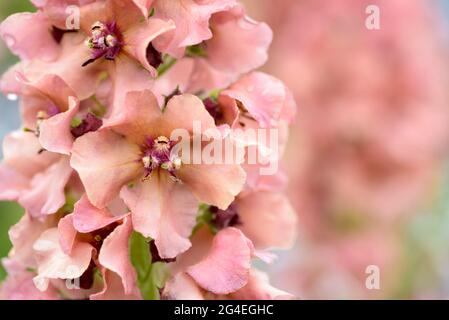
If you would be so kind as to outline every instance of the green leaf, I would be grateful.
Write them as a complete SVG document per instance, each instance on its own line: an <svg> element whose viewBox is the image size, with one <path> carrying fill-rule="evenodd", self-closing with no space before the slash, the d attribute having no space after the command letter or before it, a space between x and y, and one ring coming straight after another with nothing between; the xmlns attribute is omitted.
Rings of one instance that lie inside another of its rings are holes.
<svg viewBox="0 0 449 320"><path fill-rule="evenodd" d="M16 203L10 202L0 202L0 212L1 216L0 223L0 258L6 257L11 248L11 243L9 238L8 233L9 228L18 222L22 216L24 212L22 208ZM0 281L4 279L6 275L5 271L0 262Z"/></svg>
<svg viewBox="0 0 449 320"><path fill-rule="evenodd" d="M210 211L211 206L206 204L201 204L199 205L198 214L196 220L197 223L192 232L192 236L193 235L200 229L204 226L205 226L209 227L210 231L214 234L218 232L218 231L212 222L214 218L214 214Z"/></svg>
<svg viewBox="0 0 449 320"><path fill-rule="evenodd" d="M129 246L130 260L136 271L137 275L137 280L139 289L144 300L159 300L160 296L159 289L163 288L168 275L168 271L166 268L164 263L156 263L152 264L150 252L149 241L144 236L137 232L133 232L129 241Z"/></svg>
<svg viewBox="0 0 449 320"><path fill-rule="evenodd" d="M159 289L155 284L153 281L152 277L149 277L146 281L139 283L139 287L141 292L141 294L144 300L160 300L160 296Z"/></svg>
<svg viewBox="0 0 449 320"><path fill-rule="evenodd" d="M157 262L152 265L151 276L152 279L155 285L156 286L161 289L165 286L165 282L166 282L169 276L169 272L167 268L167 264L162 262Z"/></svg>
<svg viewBox="0 0 449 320"><path fill-rule="evenodd" d="M138 282L143 281L149 276L151 269L151 259L149 245L145 237L141 234L137 232L133 232L130 238L129 243L129 248L130 258L131 262L135 269L138 277Z"/></svg>
<svg viewBox="0 0 449 320"><path fill-rule="evenodd" d="M201 43L199 44L193 45L186 48L186 53L184 54L188 57L206 57L207 55L204 45Z"/></svg>
<svg viewBox="0 0 449 320"><path fill-rule="evenodd" d="M209 96L212 100L217 101L220 94L222 90L220 89L215 89L211 91L210 90Z"/></svg>
<svg viewBox="0 0 449 320"><path fill-rule="evenodd" d="M177 61L178 60L174 58L167 54L165 54L163 58L163 62L164 61L157 69L158 77L160 77L166 73L170 68L174 66Z"/></svg>
<svg viewBox="0 0 449 320"><path fill-rule="evenodd" d="M71 122L71 128L75 128L81 125L82 121L81 118L77 117L74 117Z"/></svg>

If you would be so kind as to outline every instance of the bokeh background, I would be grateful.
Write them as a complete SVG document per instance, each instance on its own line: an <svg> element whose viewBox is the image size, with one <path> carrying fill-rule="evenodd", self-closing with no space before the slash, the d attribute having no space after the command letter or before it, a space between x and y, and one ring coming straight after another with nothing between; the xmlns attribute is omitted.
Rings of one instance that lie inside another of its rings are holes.
<svg viewBox="0 0 449 320"><path fill-rule="evenodd" d="M244 0L251 17L268 22L274 31L275 37L270 52L270 61L263 69L285 81L295 95L299 108L283 166L291 180L287 190L300 218L298 243L290 252L279 252L279 260L267 268L274 284L303 298L336 299L386 298L407 299L449 298L449 0ZM20 207L12 203L0 203L0 255L5 256L10 248L6 230L22 215ZM0 137L20 126L16 102L0 96ZM33 10L27 0L2 0L0 4L0 20L13 12ZM370 30L365 27L368 5L377 5L380 11L380 30ZM380 289L370 290L365 285L368 266L378 267L380 271ZM0 43L0 72L14 63L14 59ZM0 280L4 274L0 269Z"/></svg>

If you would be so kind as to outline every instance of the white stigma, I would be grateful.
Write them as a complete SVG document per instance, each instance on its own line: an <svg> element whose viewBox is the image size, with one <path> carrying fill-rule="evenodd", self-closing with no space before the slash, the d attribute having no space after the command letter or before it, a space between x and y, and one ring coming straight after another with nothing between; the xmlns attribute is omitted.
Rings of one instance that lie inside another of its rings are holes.
<svg viewBox="0 0 449 320"><path fill-rule="evenodd" d="M150 168L151 166L151 158L150 156L146 156L142 158L142 161L145 168Z"/></svg>

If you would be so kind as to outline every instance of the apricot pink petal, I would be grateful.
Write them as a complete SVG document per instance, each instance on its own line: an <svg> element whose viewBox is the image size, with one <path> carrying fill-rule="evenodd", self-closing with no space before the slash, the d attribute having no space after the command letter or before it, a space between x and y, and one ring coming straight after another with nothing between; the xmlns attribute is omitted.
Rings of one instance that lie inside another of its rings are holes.
<svg viewBox="0 0 449 320"><path fill-rule="evenodd" d="M32 250L33 243L37 240L44 231L53 226L53 219L46 219L42 220L34 219L28 214L24 214L18 223L11 227L8 234L14 249L14 253L13 257L15 262L19 263L26 268L32 268L36 267L36 264Z"/></svg>
<svg viewBox="0 0 449 320"><path fill-rule="evenodd" d="M179 58L183 52L180 48L200 43L212 37L212 33L209 27L209 20L213 14L230 8L235 5L236 0L214 0L208 1L180 0L170 1L154 0L155 17L167 20L172 19L175 23L176 29L156 40L156 47L161 51L172 55Z"/></svg>
<svg viewBox="0 0 449 320"><path fill-rule="evenodd" d="M31 2L48 16L51 21L53 25L61 29L67 29L68 27L66 23L68 17L71 13L73 15L77 11L68 10L69 5L70 6L78 8L97 0L32 0Z"/></svg>
<svg viewBox="0 0 449 320"><path fill-rule="evenodd" d="M44 13L40 12L32 13L26 12L14 14L5 19L0 25L0 36L12 52L17 55L23 60L27 60L38 59L48 61L55 60L59 52L59 48L57 43L53 38L51 32L52 25L48 18Z"/></svg>
<svg viewBox="0 0 449 320"><path fill-rule="evenodd" d="M278 248L290 248L293 244L296 238L297 222L297 215L286 197L281 193L274 193L263 191L251 193L238 199L236 203L240 217L243 224L239 227L242 231L254 244L257 249Z"/></svg>
<svg viewBox="0 0 449 320"><path fill-rule="evenodd" d="M183 129L187 130L192 134L194 131L195 123L201 123L201 132L210 129L216 129L215 121L206 110L202 101L196 96L189 94L184 94L175 96L169 100L161 118L161 121L164 127L164 134L169 137L173 130L178 129Z"/></svg>
<svg viewBox="0 0 449 320"><path fill-rule="evenodd" d="M15 170L24 176L30 178L37 173L44 171L49 166L58 160L61 156L47 152L39 152L42 148L35 134L21 131L15 131L9 134L4 138L3 145L3 154L4 158L3 163L10 168Z"/></svg>
<svg viewBox="0 0 449 320"><path fill-rule="evenodd" d="M73 5L77 4L80 5L84 5L96 1L94 0L31 0L34 6L40 9L44 9L45 7L49 7L57 5L63 6L65 7L69 5Z"/></svg>
<svg viewBox="0 0 449 320"><path fill-rule="evenodd" d="M183 272L178 273L171 279L166 283L163 294L163 297L169 300L204 300L204 296L202 291L191 277L187 274Z"/></svg>
<svg viewBox="0 0 449 320"><path fill-rule="evenodd" d="M74 227L73 218L74 214L69 214L64 217L60 220L58 224L59 238L59 242L61 249L65 254L70 255L75 244L76 237L77 235L77 231Z"/></svg>
<svg viewBox="0 0 449 320"><path fill-rule="evenodd" d="M264 166L257 164L250 164L246 163L242 166L247 174L247 179L244 192L259 191L266 191L279 192L283 191L286 187L288 183L288 178L285 172L281 169L277 170L276 174L268 175L261 175L261 171ZM282 164L275 164L279 168Z"/></svg>
<svg viewBox="0 0 449 320"><path fill-rule="evenodd" d="M149 15L149 10L154 0L133 0L134 4L142 11L142 15L145 17L148 17Z"/></svg>
<svg viewBox="0 0 449 320"><path fill-rule="evenodd" d="M200 57L194 59L194 68L192 72L191 79L189 86L189 92L198 92L203 90L208 91L213 90L217 88L227 88L231 83L235 81L236 76L228 73L221 72L213 67L210 62L207 58Z"/></svg>
<svg viewBox="0 0 449 320"><path fill-rule="evenodd" d="M256 269L251 269L249 280L246 286L230 295L231 298L237 300L290 300L295 298L294 296L288 293L278 289L270 285L268 275Z"/></svg>
<svg viewBox="0 0 449 320"><path fill-rule="evenodd" d="M74 207L73 218L73 224L75 229L79 232L83 233L87 233L95 231L107 226L110 224L123 219L125 215L114 216L106 209L99 209L92 205L89 201L86 195L83 195L80 200L76 203Z"/></svg>
<svg viewBox="0 0 449 320"><path fill-rule="evenodd" d="M169 96L177 87L182 92L188 92L189 84L194 65L194 59L189 58L185 58L177 61L175 65L170 68L165 74L157 78L152 88L152 92L156 95L160 106L165 101L164 97Z"/></svg>
<svg viewBox="0 0 449 320"><path fill-rule="evenodd" d="M104 69L101 63L94 63L82 68L82 65L90 56L89 48L85 45L85 37L79 33L66 33L63 38L60 45L62 50L61 53L55 61L49 62L37 60L29 61L23 64L22 69L24 76L32 82L36 81L49 74L56 75L63 79L67 85L75 91L79 100L83 100L92 96L95 92L100 80L100 74Z"/></svg>
<svg viewBox="0 0 449 320"><path fill-rule="evenodd" d="M169 139L175 129L184 129L193 134L195 123L200 123L202 131L216 128L214 120L207 111L199 98L190 94L186 94L175 96L169 100L163 112L158 105L157 99L149 90L141 92L132 92L128 93L125 101L125 107L121 115L105 121L104 127L112 129L127 137L127 139L139 145L143 143L147 137L167 136Z"/></svg>
<svg viewBox="0 0 449 320"><path fill-rule="evenodd" d="M296 117L297 109L297 105L294 97L293 94L289 88L285 87L286 93L286 99L284 103L284 106L281 113L281 120L283 120L290 124L295 118Z"/></svg>
<svg viewBox="0 0 449 320"><path fill-rule="evenodd" d="M103 288L101 291L91 295L90 298L92 300L141 300L140 294L138 293L129 294L125 294L121 278L114 272L107 270L103 268L102 273L104 281Z"/></svg>
<svg viewBox="0 0 449 320"><path fill-rule="evenodd" d="M29 185L29 179L13 169L4 164L0 164L0 199L4 201L15 201L19 198L23 191L27 189Z"/></svg>
<svg viewBox="0 0 449 320"><path fill-rule="evenodd" d="M137 183L134 187L125 186L122 190L121 196L131 211L134 229L147 237L153 238L158 249L159 255L163 258L173 258L189 249L191 245L189 238L196 223L196 218L198 210L198 202L185 185L174 181L164 172L155 171L147 181Z"/></svg>
<svg viewBox="0 0 449 320"><path fill-rule="evenodd" d="M6 95L11 94L18 96L22 92L22 88L23 84L18 80L17 73L22 69L23 65L21 62L18 62L7 70L7 71L3 73L0 79L0 91Z"/></svg>
<svg viewBox="0 0 449 320"><path fill-rule="evenodd" d="M228 228L219 232L215 237L209 253L206 258L197 264L190 267L186 271L203 289L216 294L228 294L237 291L246 285L249 279L250 263L253 249L249 240L245 237L241 231L235 228Z"/></svg>
<svg viewBox="0 0 449 320"><path fill-rule="evenodd" d="M86 34L90 34L92 26L96 21L114 21L116 24L118 29L123 35L130 28L135 25L148 20L148 16L143 15L142 5L138 3L142 1L125 0L127 1L119 0L103 0L101 1L97 1L80 7L80 28Z"/></svg>
<svg viewBox="0 0 449 320"><path fill-rule="evenodd" d="M59 233L57 228L51 228L44 232L36 242L34 243L33 248L36 254L36 258L38 267L37 271L38 275L33 279L36 286L40 291L44 291L48 288L49 279L75 279L80 277L88 267L92 258L93 247L89 244L80 242L75 245L70 255L66 255L62 250L59 244Z"/></svg>
<svg viewBox="0 0 449 320"><path fill-rule="evenodd" d="M50 288L44 292L39 291L36 287L33 282L33 274L27 271L23 271L20 275L9 276L5 281L0 288L0 299L3 300L59 300L59 295L58 297L57 291Z"/></svg>
<svg viewBox="0 0 449 320"><path fill-rule="evenodd" d="M73 97L69 97L69 109L66 111L53 116L43 121L40 126L40 131L39 140L43 148L51 152L70 155L74 140L74 138L71 132L71 122L77 114L79 110L79 103L77 99Z"/></svg>
<svg viewBox="0 0 449 320"><path fill-rule="evenodd" d="M106 129L95 132L92 132L85 135L76 140L72 150L71 165L78 173L85 188L88 199L94 206L101 209L106 207L110 201L114 199L119 193L121 187L132 180L142 172L138 171L143 167L139 161L139 146L130 143L122 136L110 130Z"/></svg>
<svg viewBox="0 0 449 320"><path fill-rule="evenodd" d="M287 93L285 86L280 80L261 72L253 72L243 77L235 83L228 89L221 93L241 102L255 120L263 127L269 127L277 125L279 121L287 98L291 98Z"/></svg>
<svg viewBox="0 0 449 320"><path fill-rule="evenodd" d="M145 69L136 61L125 55L117 55L114 66L110 68L110 73L113 83L113 104L108 116L110 120L120 116L123 111L123 105L125 105L126 97L129 92L146 90L152 88L154 81L149 71Z"/></svg>
<svg viewBox="0 0 449 320"><path fill-rule="evenodd" d="M158 131L159 129L158 120L162 112L158 105L156 98L152 92L148 90L142 91L133 91L126 94L124 107L117 106L119 112L104 120L103 129L112 129L116 132L126 137L129 142L138 145L145 143L148 137L157 137L160 135Z"/></svg>
<svg viewBox="0 0 449 320"><path fill-rule="evenodd" d="M131 219L129 217L124 220L123 224L115 228L115 229L104 241L99 256L99 262L105 268L114 272L121 277L125 294L129 295L138 291L136 281L137 277L134 268L131 263L129 258L128 247L129 238L133 230Z"/></svg>
<svg viewBox="0 0 449 320"><path fill-rule="evenodd" d="M221 12L213 16L211 20L211 25L213 29L213 37L207 41L207 58L213 67L221 72L233 74L234 78L239 75L246 73L263 65L267 61L268 55L267 53L273 37L272 31L267 24L254 21L247 17L244 11L239 5L227 12Z"/></svg>
<svg viewBox="0 0 449 320"><path fill-rule="evenodd" d="M17 78L21 80L24 86L23 90L23 94L32 94L41 95L47 98L56 106L62 111L66 111L70 108L71 100L76 100L76 94L72 88L68 86L68 85L60 76L51 74L47 74L38 79L33 81L27 78L25 73L18 71Z"/></svg>
<svg viewBox="0 0 449 320"><path fill-rule="evenodd" d="M242 189L246 180L246 174L240 165L235 164L185 164L176 173L178 178L182 180L196 197L201 202L216 206L225 211L233 201L235 197Z"/></svg>
<svg viewBox="0 0 449 320"><path fill-rule="evenodd" d="M151 66L147 58L147 49L153 40L168 31L175 29L175 26L173 22L155 18L152 18L140 23L134 25L125 32L123 36L125 45L123 49L131 56L135 58L143 67L151 73L152 77L156 77L157 73L155 68Z"/></svg>
<svg viewBox="0 0 449 320"><path fill-rule="evenodd" d="M31 216L36 217L53 214L57 212L66 202L65 193L65 188L73 172L70 166L68 157L62 157L60 160L51 166L45 171L34 176L31 182L30 189L20 197L18 202L28 211Z"/></svg>

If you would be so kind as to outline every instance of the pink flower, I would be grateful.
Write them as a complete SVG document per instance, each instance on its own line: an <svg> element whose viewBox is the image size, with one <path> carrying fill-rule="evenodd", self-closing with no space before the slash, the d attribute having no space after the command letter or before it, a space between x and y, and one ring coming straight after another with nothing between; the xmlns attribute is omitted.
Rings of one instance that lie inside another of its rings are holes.
<svg viewBox="0 0 449 320"><path fill-rule="evenodd" d="M9 276L7 280L0 285L0 300L58 300L59 296L57 291L54 287L50 287L43 292L39 291L35 286L33 282L33 273L27 270L21 264L9 259L8 260L4 259L2 262L7 271Z"/></svg>
<svg viewBox="0 0 449 320"><path fill-rule="evenodd" d="M180 158L172 158L170 153L177 141L170 141L169 137L174 129L185 129L192 134L194 121L200 121L203 130L216 128L214 122L199 99L191 95L182 95L173 97L162 112L154 96L149 91L129 93L126 100L126 113L114 123L109 123L100 131L88 134L78 139L74 145L71 165L79 174L85 186L87 195L92 204L99 208L103 208L119 193L132 212L135 229L145 235L154 238L162 256L171 258L188 249L190 245L188 238L195 222L198 201L216 205L225 210L241 189L245 180L245 174L239 165L212 165L182 164ZM180 180L183 184L175 181Z"/></svg>
<svg viewBox="0 0 449 320"><path fill-rule="evenodd" d="M22 59L25 60L41 59L47 61L51 61L56 59L60 49L52 34L49 30L52 28L51 20L42 12L35 13L18 13L10 16L0 24L0 36L11 51ZM33 35L31 38L29 32L32 29Z"/></svg>
<svg viewBox="0 0 449 320"><path fill-rule="evenodd" d="M154 91L167 95L179 86L182 92L206 92L219 88L226 88L240 76L264 64L267 58L267 53L272 37L271 29L265 24L253 21L246 15L242 5L235 5L225 11L219 12L213 15L210 21L210 25L213 30L213 37L198 43L188 49L185 56L181 59L161 78L155 82Z"/></svg>
<svg viewBox="0 0 449 320"><path fill-rule="evenodd" d="M46 230L35 243L33 247L36 253L38 268L38 274L34 280L39 290L45 290L51 279L79 279L79 285L81 289L88 290L97 298L101 298L107 290L108 285L113 285L107 280L117 278L121 279L124 295L140 296L136 285L136 274L129 260L128 243L132 228L131 219L125 214L114 216L108 211L102 211L89 206L85 200L81 200L77 205L73 214L68 215L61 219L57 228L53 228ZM92 292L95 279L94 275L95 269L99 270L105 278L103 280L103 288L98 292ZM89 215L92 219L87 222L85 215Z"/></svg>
<svg viewBox="0 0 449 320"><path fill-rule="evenodd" d="M254 191L238 197L235 202L236 209L241 223L238 227L254 244L257 249L280 248L288 249L292 247L295 240L298 227L296 213L287 198L282 193L263 191Z"/></svg>
<svg viewBox="0 0 449 320"><path fill-rule="evenodd" d="M206 243L211 241L210 236L201 231L196 235L194 240L198 241L191 250L180 256L178 260L173 267L174 275L166 284L163 294L166 299L187 299L191 300L214 299L269 299L287 297L288 294L272 287L268 283L267 277L257 270L251 269L250 262L254 252L252 244L238 229L230 227L219 232L213 239L209 247Z"/></svg>
<svg viewBox="0 0 449 320"><path fill-rule="evenodd" d="M221 231L214 237L209 233L201 231L193 238L194 244L193 248L178 258L174 266L175 274L180 272L193 279L194 283L201 288L214 294L228 294L236 291L246 285L249 278L250 262L253 256L254 248L250 240L245 237L242 232L235 228L229 227ZM167 284L168 295L170 297L170 285Z"/></svg>
<svg viewBox="0 0 449 320"><path fill-rule="evenodd" d="M4 144L4 159L0 167L0 197L5 200L16 200L34 217L56 213L66 203L65 190L72 176L73 170L69 165L69 161L68 157L61 156L43 151L35 135L31 133L20 132L16 132L6 137Z"/></svg>
<svg viewBox="0 0 449 320"><path fill-rule="evenodd" d="M209 26L209 21L214 13L224 11L235 5L236 0L216 0L204 1L182 0L176 0L168 2L163 0L155 0L153 5L155 17L167 20L172 19L174 22L176 29L162 36L155 41L155 47L161 51L168 53L175 57L181 57L184 52L184 48L188 46L198 44L205 40L212 38L213 34Z"/></svg>

